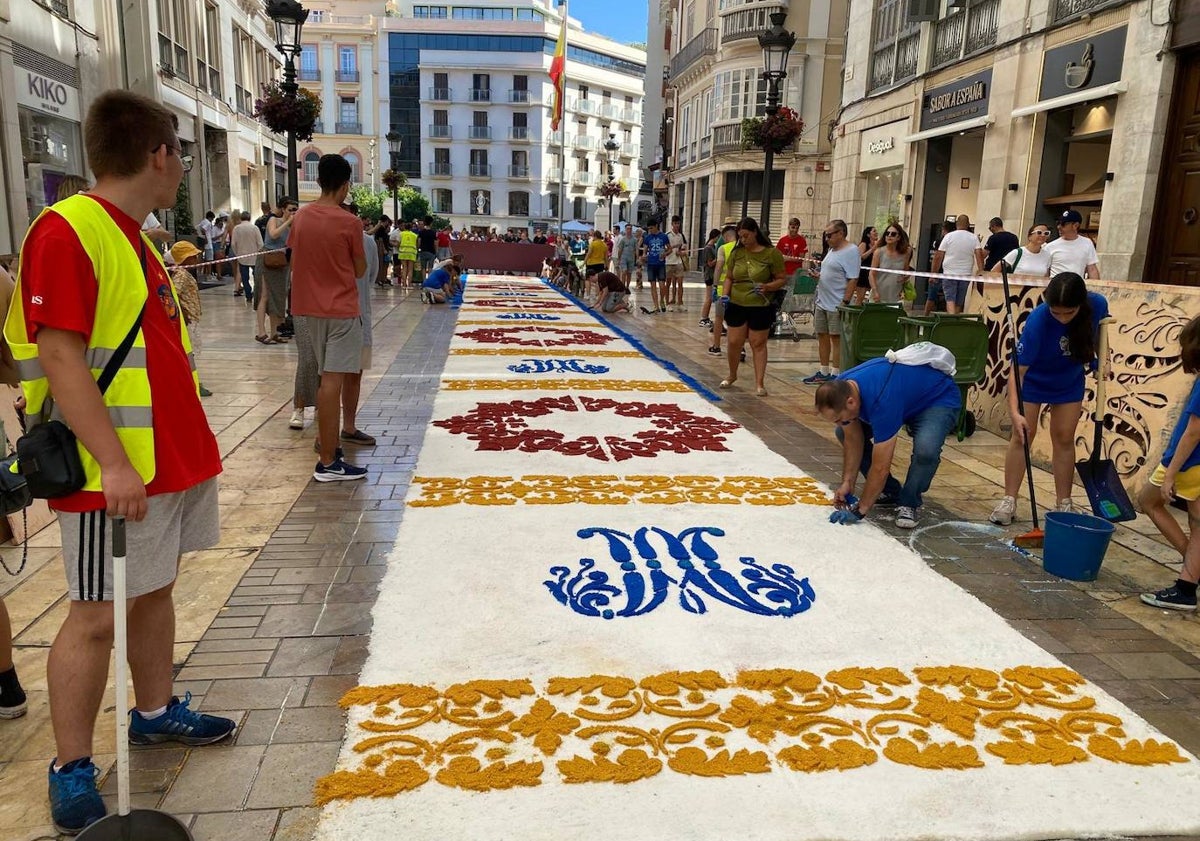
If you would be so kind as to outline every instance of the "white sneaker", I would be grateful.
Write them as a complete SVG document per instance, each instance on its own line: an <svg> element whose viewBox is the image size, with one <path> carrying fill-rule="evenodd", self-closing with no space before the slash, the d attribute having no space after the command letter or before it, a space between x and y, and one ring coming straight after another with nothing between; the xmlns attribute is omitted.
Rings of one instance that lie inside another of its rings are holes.
<svg viewBox="0 0 1200 841"><path fill-rule="evenodd" d="M304 409L294 409L289 420L289 428L295 430L299 430L303 428L304 424Z"/></svg>
<svg viewBox="0 0 1200 841"><path fill-rule="evenodd" d="M919 518L919 509L906 506L898 506L895 523L898 528L907 529L912 529L917 526Z"/></svg>
<svg viewBox="0 0 1200 841"><path fill-rule="evenodd" d="M1064 498L1057 501L1056 511L1060 512L1075 513L1079 513L1080 509L1076 506L1074 504L1071 498Z"/></svg>
<svg viewBox="0 0 1200 841"><path fill-rule="evenodd" d="M1001 500L995 507L989 517L990 522L999 525L1006 526L1011 524L1015 517L1015 498L1011 496L1004 496Z"/></svg>

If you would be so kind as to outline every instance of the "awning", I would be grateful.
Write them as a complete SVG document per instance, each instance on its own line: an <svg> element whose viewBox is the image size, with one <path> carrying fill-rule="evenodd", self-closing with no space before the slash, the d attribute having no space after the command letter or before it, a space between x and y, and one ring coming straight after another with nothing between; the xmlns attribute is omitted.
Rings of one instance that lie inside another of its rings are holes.
<svg viewBox="0 0 1200 841"><path fill-rule="evenodd" d="M984 127L992 125L995 121L994 117L990 115L985 116L955 123L924 131L905 137L903 142L912 143Z"/></svg>
<svg viewBox="0 0 1200 841"><path fill-rule="evenodd" d="M1087 89L1036 103L1013 110L1012 114L1013 118L1026 116L1045 111L1052 110L1073 105L1095 99L1117 95L1127 90L1127 85L1125 81L1118 81L1106 85Z"/></svg>

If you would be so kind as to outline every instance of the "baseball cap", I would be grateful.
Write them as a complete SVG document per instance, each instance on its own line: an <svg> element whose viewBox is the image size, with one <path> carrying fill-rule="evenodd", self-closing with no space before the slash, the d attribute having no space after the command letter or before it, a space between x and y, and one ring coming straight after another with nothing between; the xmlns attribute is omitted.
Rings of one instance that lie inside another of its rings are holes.
<svg viewBox="0 0 1200 841"><path fill-rule="evenodd" d="M186 240L180 240L173 245L170 250L171 256L175 263L181 264L186 260L194 256L202 254L201 250L191 242Z"/></svg>
<svg viewBox="0 0 1200 841"><path fill-rule="evenodd" d="M1078 211L1072 210L1066 210L1060 214L1057 221L1060 223L1073 223L1082 224L1082 216Z"/></svg>

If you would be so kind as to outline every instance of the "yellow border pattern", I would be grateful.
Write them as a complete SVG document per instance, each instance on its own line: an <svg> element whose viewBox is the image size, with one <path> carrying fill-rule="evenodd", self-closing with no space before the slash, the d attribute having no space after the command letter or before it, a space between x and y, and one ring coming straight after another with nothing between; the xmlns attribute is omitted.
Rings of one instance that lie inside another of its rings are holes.
<svg viewBox="0 0 1200 841"><path fill-rule="evenodd" d="M355 768L336 771L316 782L316 802L392 796L425 785L431 778L448 787L484 792L556 783L632 783L668 772L705 777L795 772L808 773L848 772L884 761L930 771L963 772L995 765L1060 765L1098 761L1141 766L1188 762L1173 743L1128 737L1120 717L1100 711L1082 676L1067 668L1020 666L1001 670L952 665L911 669L863 667L837 669L824 675L791 669L744 671L729 679L716 671L670 672L638 679L605 675L552 678L538 688L529 679L468 681L444 689L415 685L357 687L341 698L342 707L366 710L353 751L362 758Z"/></svg>
<svg viewBox="0 0 1200 841"><path fill-rule="evenodd" d="M527 475L519 477L503 476L439 477L416 476L412 483L421 487L421 495L407 503L413 507L438 507L458 504L507 506L516 504L535 505L586 504L592 505L679 504L784 506L800 504L828 506L833 504L823 485L808 477L710 476L696 475L666 476L662 475Z"/></svg>

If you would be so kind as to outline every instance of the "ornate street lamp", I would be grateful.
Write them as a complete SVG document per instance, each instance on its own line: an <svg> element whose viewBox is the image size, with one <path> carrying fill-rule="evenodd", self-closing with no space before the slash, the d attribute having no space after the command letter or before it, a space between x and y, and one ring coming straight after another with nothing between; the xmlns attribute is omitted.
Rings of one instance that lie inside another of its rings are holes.
<svg viewBox="0 0 1200 841"><path fill-rule="evenodd" d="M617 161L617 155L620 145L616 141L616 137L615 133L610 133L609 138L603 145L607 155L608 171L608 182L611 186L615 179L615 169ZM609 204L609 224L608 229L610 233L613 229L613 205L616 200L616 196L610 187L608 198Z"/></svg>
<svg viewBox="0 0 1200 841"><path fill-rule="evenodd" d="M778 11L770 15L771 27L757 37L763 52L763 71L761 76L768 84L765 112L768 120L778 114L780 107L780 83L786 78L789 54L796 41L795 34L784 29L786 12ZM768 140L764 144L764 180L762 190L762 200L759 224L765 233L769 228L769 215L772 196L774 147Z"/></svg>
<svg viewBox="0 0 1200 841"><path fill-rule="evenodd" d="M393 127L385 136L388 143L389 157L389 168L395 173L399 173L399 159L402 143L400 133ZM398 191L399 184L395 184L392 189L393 203L393 222L398 225L400 218L399 214Z"/></svg>
<svg viewBox="0 0 1200 841"><path fill-rule="evenodd" d="M266 14L275 23L276 48L284 57L284 77L280 87L286 97L294 100L298 93L295 60L301 52L301 32L310 12L294 0L266 0L265 7ZM294 201L298 200L297 140L294 130L288 130L288 146L287 161L289 197Z"/></svg>

